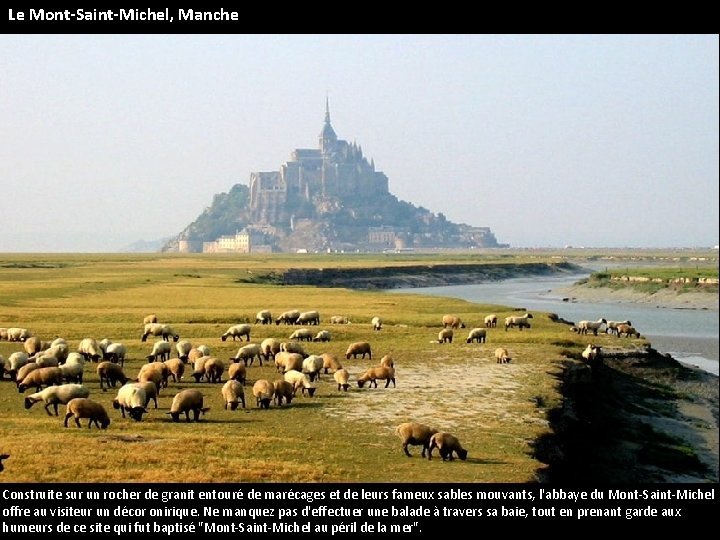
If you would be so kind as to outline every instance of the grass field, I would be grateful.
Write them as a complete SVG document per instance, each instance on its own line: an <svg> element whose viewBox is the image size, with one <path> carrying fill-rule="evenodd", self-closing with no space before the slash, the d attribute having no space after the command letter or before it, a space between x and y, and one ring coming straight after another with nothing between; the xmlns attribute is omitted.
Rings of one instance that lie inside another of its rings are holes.
<svg viewBox="0 0 720 540"><path fill-rule="evenodd" d="M183 339L209 346L213 355L228 362L241 344L219 338L232 323L253 322L257 311L268 308L275 315L288 309L319 310L322 322L315 330L328 329L333 337L329 343L309 343L305 349L311 353L334 352L351 374L352 387L347 393L339 392L330 375L324 375L314 398L299 396L288 406L257 409L250 388L257 378L279 379L273 365L248 366L247 408L233 411L223 409L219 384L197 383L188 377L161 390L160 404L138 423L124 418L110 406L116 392L101 392L93 363L85 366L85 381L93 398L106 406L112 421L107 430L63 428L63 406L59 417L46 415L41 403L25 411L21 394L6 375L0 383L0 453L10 454L1 482L528 482L545 466L533 456L533 442L551 430L545 413L560 403L561 350L579 353L589 341L537 312L530 330L503 330L502 318L517 313L515 307L474 304L460 300L376 292L246 283L248 275L273 272L298 265L298 257L278 256L78 255L0 255L0 327L25 327L44 340L65 337L73 351L83 337L108 338L128 346L127 376L135 378L153 342L141 343L142 319L151 312L174 327ZM398 423L413 419L456 434L470 453L467 461L421 460L419 447L411 447L413 458L406 458L394 430ZM210 410L198 423L173 423L167 414L173 394L188 386L202 390ZM358 388L354 380L387 353L396 361L397 387ZM300 259L308 266L402 264L408 260L382 256L335 258L316 256ZM490 329L487 344L465 344L466 333L492 311L499 316L499 327ZM444 313L458 314L469 327L457 330L452 344L435 343ZM256 344L266 337L288 338L293 327L254 325L251 337ZM350 341L370 341L373 360L346 360L344 354ZM498 345L508 348L514 360L509 364L496 364L493 354ZM6 359L23 344L2 341L0 354ZM346 315L353 323L348 325L328 325L331 315ZM602 335L591 339L601 345L616 346L618 338ZM385 321L381 332L373 332L369 320L377 315ZM594 320L601 316L590 308L586 318Z"/></svg>

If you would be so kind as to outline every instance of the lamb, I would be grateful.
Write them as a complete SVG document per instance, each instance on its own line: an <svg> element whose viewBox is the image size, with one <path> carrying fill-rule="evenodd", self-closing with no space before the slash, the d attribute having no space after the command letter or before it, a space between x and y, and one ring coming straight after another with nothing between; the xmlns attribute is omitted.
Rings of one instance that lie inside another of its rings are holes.
<svg viewBox="0 0 720 540"><path fill-rule="evenodd" d="M330 332L326 330L322 330L317 333L312 339L313 342L328 342L332 339L331 338Z"/></svg>
<svg viewBox="0 0 720 540"><path fill-rule="evenodd" d="M380 317L376 316L371 319L371 324L373 328L374 331L380 331L382 327L382 320Z"/></svg>
<svg viewBox="0 0 720 540"><path fill-rule="evenodd" d="M338 360L336 355L329 353L322 353L321 356L323 360L323 368L326 375L329 370L338 371L336 370L342 369L342 366Z"/></svg>
<svg viewBox="0 0 720 540"><path fill-rule="evenodd" d="M311 342L313 338L313 334L310 330L306 328L302 328L294 331L288 338L292 340L305 341Z"/></svg>
<svg viewBox="0 0 720 540"><path fill-rule="evenodd" d="M163 362L159 363L153 362L145 364L141 367L137 377L136 382L142 383L147 382L151 382L155 384L157 388L157 392L159 393L160 389L167 386L170 373L168 366Z"/></svg>
<svg viewBox="0 0 720 540"><path fill-rule="evenodd" d="M587 363L592 364L601 357L601 348L592 344L588 344L586 348L582 351L581 356Z"/></svg>
<svg viewBox="0 0 720 540"><path fill-rule="evenodd" d="M173 422L179 422L181 413L184 413L186 417L186 422L190 422L190 412L193 411L193 420L198 423L200 414L204 414L211 409L203 406L203 401L204 397L202 393L195 389L183 389L174 396L171 406L170 411L166 413L171 416Z"/></svg>
<svg viewBox="0 0 720 540"><path fill-rule="evenodd" d="M613 333L617 335L617 326L621 324L624 324L632 326L632 322L628 320L624 320L626 321L607 321L606 328L606 333L613 334Z"/></svg>
<svg viewBox="0 0 720 540"><path fill-rule="evenodd" d="M103 359L119 364L124 367L124 363L126 356L127 352L127 348L124 344L117 342L108 345L104 353Z"/></svg>
<svg viewBox="0 0 720 540"><path fill-rule="evenodd" d="M453 315L447 314L442 317L442 323L444 328L453 328L451 329L466 328L465 324L460 317Z"/></svg>
<svg viewBox="0 0 720 540"><path fill-rule="evenodd" d="M289 370L284 373L284 380L292 384L294 388L294 395L296 395L298 389L302 389L303 396L307 390L310 397L312 398L317 388L312 383L307 375L297 370L293 370Z"/></svg>
<svg viewBox="0 0 720 540"><path fill-rule="evenodd" d="M275 365L278 371L284 372L295 369L293 370L302 371L303 355L297 353L281 352L275 355Z"/></svg>
<svg viewBox="0 0 720 540"><path fill-rule="evenodd" d="M580 321L577 326L579 334L586 335L591 330L596 337L598 333L603 324L607 324L607 320L605 318L601 318L596 321L592 321L584 320Z"/></svg>
<svg viewBox="0 0 720 540"><path fill-rule="evenodd" d="M439 431L422 423L414 422L407 422L399 424L395 431L402 441L402 448L407 457L412 457L407 445L422 446L422 458L426 457L426 453L429 449L432 436Z"/></svg>
<svg viewBox="0 0 720 540"><path fill-rule="evenodd" d="M481 343L486 343L487 332L485 328L473 328L469 333L465 343L470 343L474 342Z"/></svg>
<svg viewBox="0 0 720 540"><path fill-rule="evenodd" d="M187 340L182 340L175 343L176 352L179 359L183 362L187 362L189 353L193 348L192 343Z"/></svg>
<svg viewBox="0 0 720 540"><path fill-rule="evenodd" d="M234 342L238 337L241 342L244 335L246 339L249 343L250 339L250 334L252 327L250 324L237 324L228 328L228 329L221 337L222 342L226 341L228 337L232 337Z"/></svg>
<svg viewBox="0 0 720 540"><path fill-rule="evenodd" d="M497 325L497 315L495 314L488 314L484 319L484 323L486 327L487 328L496 327Z"/></svg>
<svg viewBox="0 0 720 540"><path fill-rule="evenodd" d="M222 387L221 392L224 402L224 407L227 411L228 406L233 411L237 409L239 403L242 403L242 408L245 408L245 401L243 385L236 380L230 379Z"/></svg>
<svg viewBox="0 0 720 540"><path fill-rule="evenodd" d="M318 311L312 310L313 311L301 312L296 321L296 324L320 325L320 315Z"/></svg>
<svg viewBox="0 0 720 540"><path fill-rule="evenodd" d="M287 325L294 325L297 321L301 314L299 310L290 310L282 313L275 321L276 325L283 323Z"/></svg>
<svg viewBox="0 0 720 540"><path fill-rule="evenodd" d="M386 354L380 361L380 365L386 367L394 368L394 360L390 354Z"/></svg>
<svg viewBox="0 0 720 540"><path fill-rule="evenodd" d="M104 381L108 387L112 386L114 388L117 382L123 385L130 380L124 373L122 367L109 361L103 361L98 364L96 371L100 381L100 388L104 391L108 390L102 386Z"/></svg>
<svg viewBox="0 0 720 540"><path fill-rule="evenodd" d="M365 383L369 381L369 387L377 387L377 379L386 380L385 388L389 387L391 381L396 388L395 377L395 372L394 368L383 366L378 366L376 367L372 367L366 370L358 379L358 387L362 388Z"/></svg>
<svg viewBox="0 0 720 540"><path fill-rule="evenodd" d="M68 428L68 420L73 416L78 429L80 426L80 419L89 418L88 427L90 429L93 423L99 428L106 429L110 423L110 419L103 405L88 398L77 397L70 400L66 406L66 412L64 420L64 427Z"/></svg>
<svg viewBox="0 0 720 540"><path fill-rule="evenodd" d="M273 383L265 379L259 379L254 383L252 391L256 401L256 406L259 408L269 409L270 404L274 396L274 387Z"/></svg>
<svg viewBox="0 0 720 540"><path fill-rule="evenodd" d="M467 459L467 450L463 448L458 438L450 433L444 432L438 432L431 436L428 452L428 459L432 460L432 453L435 448L438 448L439 453L443 461L448 460L454 461L453 452L463 461Z"/></svg>
<svg viewBox="0 0 720 540"><path fill-rule="evenodd" d="M161 362L169 359L171 352L171 347L170 343L162 340L157 340L153 345L151 354L147 355L146 358L149 362L159 361Z"/></svg>
<svg viewBox="0 0 720 540"><path fill-rule="evenodd" d="M366 354L368 355L369 359L372 359L371 347L368 342L354 342L349 345L346 351L346 359L350 359L351 355L355 359L358 355L362 355L361 359L364 359Z"/></svg>
<svg viewBox="0 0 720 540"><path fill-rule="evenodd" d="M349 384L349 377L350 377L349 373L346 369L342 368L337 370L333 373L333 377L338 386L338 390L344 390L346 393L350 385Z"/></svg>
<svg viewBox="0 0 720 540"><path fill-rule="evenodd" d="M18 386L18 390L21 394L28 388L35 387L37 393L41 390L43 386L60 385L63 383L63 374L59 367L46 367L44 368L39 368L29 373Z"/></svg>
<svg viewBox="0 0 720 540"><path fill-rule="evenodd" d="M65 363L59 366L60 369L63 375L63 380L69 382L82 383L83 381L85 359L80 353L70 353Z"/></svg>
<svg viewBox="0 0 720 540"><path fill-rule="evenodd" d="M619 324L616 329L618 338L625 334L628 338L635 337L639 338L641 337L638 331L632 326L628 324Z"/></svg>
<svg viewBox="0 0 720 540"><path fill-rule="evenodd" d="M78 347L77 352L83 355L87 361L99 362L103 356L103 352L98 342L93 338L83 338Z"/></svg>
<svg viewBox="0 0 720 540"><path fill-rule="evenodd" d="M350 324L350 320L345 316L341 316L337 315L335 316L331 316L330 319L330 324Z"/></svg>
<svg viewBox="0 0 720 540"><path fill-rule="evenodd" d="M256 315L256 324L260 323L264 325L271 324L273 319L270 310L260 310Z"/></svg>
<svg viewBox="0 0 720 540"><path fill-rule="evenodd" d="M118 409L122 412L122 417L125 418L125 411L134 421L142 421L142 415L148 413L145 407L147 400L145 390L132 384L126 384L119 389L116 397L112 403L114 409Z"/></svg>
<svg viewBox="0 0 720 540"><path fill-rule="evenodd" d="M316 379L319 380L321 370L323 369L324 361L320 355L311 355L303 360L302 365L302 372L307 374L311 382L315 381Z"/></svg>
<svg viewBox="0 0 720 540"><path fill-rule="evenodd" d="M169 374L172 378L174 383L179 383L184 376L185 366L184 362L179 358L171 358L162 362L168 368Z"/></svg>
<svg viewBox="0 0 720 540"><path fill-rule="evenodd" d="M510 363L512 359L509 355L508 350L503 347L498 347L495 351L495 357L497 363Z"/></svg>
<svg viewBox="0 0 720 540"><path fill-rule="evenodd" d="M158 322L158 319L156 314L151 314L146 316L143 320L143 324L145 325Z"/></svg>
<svg viewBox="0 0 720 540"><path fill-rule="evenodd" d="M90 393L89 389L80 384L63 384L58 386L50 386L38 392L26 396L24 402L25 409L29 409L36 403L42 401L45 403L44 407L48 415L52 416L49 408L52 404L56 416L58 416L58 404L67 404L72 398L81 397L87 398Z"/></svg>
<svg viewBox="0 0 720 540"><path fill-rule="evenodd" d="M529 318L533 318L532 314L527 312L522 316L510 316L505 318L505 331L516 326L522 331L523 328L530 328L531 326L529 322Z"/></svg>
<svg viewBox="0 0 720 540"><path fill-rule="evenodd" d="M277 406L281 406L284 398L286 404L290 404L294 396L294 388L292 384L282 379L279 379L273 382L274 390L274 396L275 402Z"/></svg>
<svg viewBox="0 0 720 540"><path fill-rule="evenodd" d="M280 350L280 340L273 338L267 338L262 341L260 345L261 351L264 356L266 361L273 360L275 356Z"/></svg>
<svg viewBox="0 0 720 540"><path fill-rule="evenodd" d="M452 328L445 328L438 333L438 343L452 343L454 333Z"/></svg>
<svg viewBox="0 0 720 540"><path fill-rule="evenodd" d="M246 372L246 366L242 363L231 363L228 369L228 379L237 381L244 385L245 385L247 379Z"/></svg>
<svg viewBox="0 0 720 540"><path fill-rule="evenodd" d="M255 358L257 358L261 367L262 365L262 359L263 357L260 345L256 344L247 344L247 345L240 347L234 358L231 358L231 361L235 362L242 360L245 366L252 365Z"/></svg>
<svg viewBox="0 0 720 540"><path fill-rule="evenodd" d="M179 335L173 328L173 327L167 324L155 323L144 324L144 331L140 341L145 342L150 335L157 336L161 336L163 341L168 341L169 343L171 336L174 342L179 341Z"/></svg>

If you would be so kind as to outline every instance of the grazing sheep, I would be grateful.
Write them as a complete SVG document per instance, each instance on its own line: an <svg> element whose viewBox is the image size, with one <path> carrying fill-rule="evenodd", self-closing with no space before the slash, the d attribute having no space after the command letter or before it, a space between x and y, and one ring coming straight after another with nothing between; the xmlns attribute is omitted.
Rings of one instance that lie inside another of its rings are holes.
<svg viewBox="0 0 720 540"><path fill-rule="evenodd" d="M260 323L264 325L268 324L272 324L272 320L273 320L271 312L268 310L260 310L256 315L256 324Z"/></svg>
<svg viewBox="0 0 720 540"><path fill-rule="evenodd" d="M169 374L172 378L174 383L179 383L182 378L183 378L185 369L185 365L181 358L171 358L162 362L168 368Z"/></svg>
<svg viewBox="0 0 720 540"><path fill-rule="evenodd" d="M239 403L242 403L242 408L245 408L245 401L243 385L236 380L230 379L222 387L221 392L224 402L224 407L227 411L228 406L233 411L237 409Z"/></svg>
<svg viewBox="0 0 720 540"><path fill-rule="evenodd" d="M638 331L632 326L628 324L619 324L616 329L618 338L624 335L629 338L634 337L640 338L641 337Z"/></svg>
<svg viewBox="0 0 720 540"><path fill-rule="evenodd" d="M484 319L484 323L486 327L487 328L496 327L497 325L497 319L498 319L496 314L488 314Z"/></svg>
<svg viewBox="0 0 720 540"><path fill-rule="evenodd" d="M252 391L256 401L256 406L259 408L269 409L270 404L274 396L274 387L273 383L265 379L259 379L254 383Z"/></svg>
<svg viewBox="0 0 720 540"><path fill-rule="evenodd" d="M28 329L24 328L16 327L7 328L7 340L13 342L23 342L29 338L32 337L32 333Z"/></svg>
<svg viewBox="0 0 720 540"><path fill-rule="evenodd" d="M127 352L127 348L123 343L115 342L108 345L106 349L104 350L103 359L111 362L121 364L119 365L124 366L124 362L126 357Z"/></svg>
<svg viewBox="0 0 720 540"><path fill-rule="evenodd" d="M329 353L322 353L321 356L323 360L323 368L326 375L330 371L328 370L337 371L338 369L342 369L342 366L338 360L336 355Z"/></svg>
<svg viewBox="0 0 720 540"><path fill-rule="evenodd" d="M460 317L453 315L447 314L442 317L442 323L444 328L451 328L453 329L464 328L466 327L464 323Z"/></svg>
<svg viewBox="0 0 720 540"><path fill-rule="evenodd" d="M588 344L586 348L582 351L581 356L587 363L591 364L600 358L601 354L601 348L592 344Z"/></svg>
<svg viewBox="0 0 720 540"><path fill-rule="evenodd" d="M346 351L346 359L350 359L351 355L355 359L358 355L362 355L361 359L364 359L366 354L368 355L369 359L372 359L371 347L368 342L354 342L349 345Z"/></svg>
<svg viewBox="0 0 720 540"><path fill-rule="evenodd" d="M486 343L487 332L485 328L473 328L469 333L465 343L470 343L474 342L481 343Z"/></svg>
<svg viewBox="0 0 720 540"><path fill-rule="evenodd" d="M238 337L240 341L243 341L243 336L246 336L246 339L249 343L250 339L250 334L252 327L250 324L237 324L228 328L228 330L221 336L221 340L224 342L231 336L234 342Z"/></svg>
<svg viewBox="0 0 720 540"><path fill-rule="evenodd" d="M196 359L193 365L193 371L192 376L198 384L205 376L205 364L206 360L213 357L202 356Z"/></svg>
<svg viewBox="0 0 720 540"><path fill-rule="evenodd" d="M176 352L179 359L184 362L187 362L189 353L193 348L192 343L187 340L182 340L175 343Z"/></svg>
<svg viewBox="0 0 720 540"><path fill-rule="evenodd" d="M104 391L108 390L102 386L104 381L108 388L113 386L113 389L118 381L122 385L129 381L129 378L124 374L123 369L120 365L107 361L103 361L98 364L96 371L100 381L100 388Z"/></svg>
<svg viewBox="0 0 720 540"><path fill-rule="evenodd" d="M521 330L524 328L530 328L531 326L528 320L534 316L530 313L526 313L522 316L510 316L505 318L505 331L516 326Z"/></svg>
<svg viewBox="0 0 720 540"><path fill-rule="evenodd" d="M150 335L157 336L161 336L163 341L170 341L170 337L176 343L179 339L179 335L169 324L153 323L149 323L144 326L144 331L140 341L145 342Z"/></svg>
<svg viewBox="0 0 720 540"><path fill-rule="evenodd" d="M301 312L298 310L291 310L284 312L275 320L275 324L278 325L282 323L288 325L294 325L297 321L300 316Z"/></svg>
<svg viewBox="0 0 720 540"><path fill-rule="evenodd" d="M257 358L261 367L263 357L260 345L256 344L247 344L247 345L240 347L234 358L229 359L234 362L242 360L245 366L252 365L255 358Z"/></svg>
<svg viewBox="0 0 720 540"><path fill-rule="evenodd" d="M390 354L386 354L380 361L380 365L383 366L387 367L394 368L394 360Z"/></svg>
<svg viewBox="0 0 720 540"><path fill-rule="evenodd" d="M266 361L274 360L275 355L280 351L280 347L281 343L280 340L273 338L266 338L261 342L260 347L262 353Z"/></svg>
<svg viewBox="0 0 720 540"><path fill-rule="evenodd" d="M345 316L341 316L337 315L335 316L331 316L330 319L330 324L350 324L350 320Z"/></svg>
<svg viewBox="0 0 720 540"><path fill-rule="evenodd" d="M294 340L303 341L308 341L308 342L312 341L313 334L310 330L306 328L301 328L303 329L298 329L292 332L288 339Z"/></svg>
<svg viewBox="0 0 720 540"><path fill-rule="evenodd" d="M167 365L163 362L153 362L145 364L141 367L137 377L136 382L142 383L147 382L153 382L156 386L159 394L160 389L167 386L170 375L170 371Z"/></svg>
<svg viewBox="0 0 720 540"><path fill-rule="evenodd" d="M138 388L141 388L145 391L146 399L144 406L146 408L151 400L154 401L155 409L159 408L157 399L159 390L159 387L153 381L149 381L137 382L129 382L125 385L132 385Z"/></svg>
<svg viewBox="0 0 720 540"><path fill-rule="evenodd" d="M5 370L10 376L13 381L17 381L17 373L20 368L25 365L29 363L29 358L27 354L23 351L18 351L13 353L8 357Z"/></svg>
<svg viewBox="0 0 720 540"><path fill-rule="evenodd" d="M18 369L15 375L16 388L32 371L39 370L41 366L35 362L29 362Z"/></svg>
<svg viewBox="0 0 720 540"><path fill-rule="evenodd" d="M500 347L495 349L495 353L496 363L510 363L512 359L509 355L507 348Z"/></svg>
<svg viewBox="0 0 720 540"><path fill-rule="evenodd" d="M579 335L586 335L591 330L596 337L603 324L607 324L607 320L605 318L601 318L596 321L592 321L584 320L580 321L577 326Z"/></svg>
<svg viewBox="0 0 720 540"><path fill-rule="evenodd" d="M432 452L434 448L438 448L439 453L443 461L448 460L454 460L453 451L462 461L466 460L468 452L462 447L460 442L457 437L446 432L438 432L431 436L428 452L428 459L432 460Z"/></svg>
<svg viewBox="0 0 720 540"><path fill-rule="evenodd" d="M326 330L322 330L317 333L312 339L313 342L328 342L332 339L331 338L330 332Z"/></svg>
<svg viewBox="0 0 720 540"><path fill-rule="evenodd" d="M63 380L67 382L82 383L83 381L85 359L80 353L70 353L65 363L59 366L60 369L63 375Z"/></svg>
<svg viewBox="0 0 720 540"><path fill-rule="evenodd" d="M369 387L377 387L377 379L386 380L385 388L389 387L391 381L396 388L395 376L395 372L394 368L383 366L377 366L367 369L358 379L358 387L363 388L365 383L369 381Z"/></svg>
<svg viewBox="0 0 720 540"><path fill-rule="evenodd" d="M29 356L35 355L43 350L42 341L38 336L32 336L24 341L23 346L24 349Z"/></svg>
<svg viewBox="0 0 720 540"><path fill-rule="evenodd" d="M302 369L301 371L307 374L311 382L320 379L320 373L323 368L324 362L320 355L310 355L302 361Z"/></svg>
<svg viewBox="0 0 720 540"><path fill-rule="evenodd" d="M293 341L288 342L281 342L280 347L280 352L296 353L301 355L306 358L309 354L305 351L303 346L299 342Z"/></svg>
<svg viewBox="0 0 720 540"><path fill-rule="evenodd" d="M198 347L194 347L189 351L188 356L186 360L184 360L185 363L189 363L194 365L194 362L199 358L204 356L209 356L209 354L207 355Z"/></svg>
<svg viewBox="0 0 720 540"><path fill-rule="evenodd" d="M162 362L170 358L171 351L171 347L170 343L162 340L158 340L153 345L152 352L145 357L149 362L153 362L157 361Z"/></svg>
<svg viewBox="0 0 720 540"><path fill-rule="evenodd" d="M36 356L35 361L37 361L37 358L41 356L44 357L51 357L56 358L59 365L66 361L70 353L67 343L52 342L49 347L43 350L38 354Z"/></svg>
<svg viewBox="0 0 720 540"><path fill-rule="evenodd" d="M36 388L36 392L39 392L43 386L60 385L63 383L63 374L59 367L44 367L32 371L18 384L18 390L21 394L27 389L32 387Z"/></svg>
<svg viewBox="0 0 720 540"><path fill-rule="evenodd" d="M607 321L606 326L606 333L611 334L616 334L617 336L617 329L618 325L624 324L632 326L632 322L628 320L624 320L626 321Z"/></svg>
<svg viewBox="0 0 720 540"><path fill-rule="evenodd" d="M147 401L147 397L144 389L131 384L126 384L119 388L116 398L112 401L113 409L118 409L122 412L122 417L125 418L125 411L134 421L142 421L142 415L148 413L145 407Z"/></svg>
<svg viewBox="0 0 720 540"><path fill-rule="evenodd" d="M304 357L298 353L281 352L275 355L275 365L278 371L283 372L293 370L301 371Z"/></svg>
<svg viewBox="0 0 720 540"><path fill-rule="evenodd" d="M211 356L211 353L209 347L205 345L198 345L197 348L198 351L203 352L201 353L205 356Z"/></svg>
<svg viewBox="0 0 720 540"><path fill-rule="evenodd" d="M452 328L445 328L438 333L438 343L452 343L454 333Z"/></svg>
<svg viewBox="0 0 720 540"><path fill-rule="evenodd" d="M203 414L211 409L208 407L203 407L203 402L204 396L200 391L193 389L186 389L177 393L174 397L171 406L170 411L166 413L171 416L173 422L179 422L180 418L180 414L184 413L186 417L186 422L190 422L190 412L193 411L193 420L198 423L201 412Z"/></svg>
<svg viewBox="0 0 720 540"><path fill-rule="evenodd" d="M320 315L318 311L312 310L313 311L301 312L296 321L296 324L320 325Z"/></svg>
<svg viewBox="0 0 720 540"><path fill-rule="evenodd" d="M234 362L229 365L228 372L228 379L238 381L244 386L247 380L246 367L243 363L236 363Z"/></svg>
<svg viewBox="0 0 720 540"><path fill-rule="evenodd" d="M210 383L218 383L222 382L222 375L225 369L225 365L223 361L215 357L210 357L206 359L204 364L206 381Z"/></svg>
<svg viewBox="0 0 720 540"><path fill-rule="evenodd" d="M112 342L109 338L105 338L99 341L98 340L98 344L103 353L103 359L108 359L104 357L107 350L108 346L112 344Z"/></svg>
<svg viewBox="0 0 720 540"><path fill-rule="evenodd" d="M158 319L156 314L151 314L144 317L143 321L143 325L145 325L158 322Z"/></svg>
<svg viewBox="0 0 720 540"><path fill-rule="evenodd" d="M346 369L342 368L337 370L333 373L333 377L338 386L338 390L344 390L346 393L350 385L349 384L350 373Z"/></svg>
<svg viewBox="0 0 720 540"><path fill-rule="evenodd" d="M103 405L88 398L77 397L70 400L66 406L66 412L64 420L64 427L68 428L68 421L70 417L74 417L76 426L80 429L80 419L89 418L88 427L90 429L93 423L99 428L106 429L110 423L110 419Z"/></svg>
<svg viewBox="0 0 720 540"><path fill-rule="evenodd" d="M274 399L277 406L281 406L284 398L286 404L290 404L294 396L294 388L292 384L288 382L283 379L279 379L273 382L274 390Z"/></svg>
<svg viewBox="0 0 720 540"><path fill-rule="evenodd" d="M103 356L103 352L98 342L93 338L83 338L78 347L77 352L83 355L87 361L99 362Z"/></svg>
<svg viewBox="0 0 720 540"><path fill-rule="evenodd" d="M419 422L406 422L398 425L395 431L402 441L402 448L407 457L412 457L407 445L422 446L422 458L426 457L426 453L429 449L432 436L439 431Z"/></svg>
<svg viewBox="0 0 720 540"><path fill-rule="evenodd" d="M43 353L30 358L30 360L37 364L40 367L58 367L60 361L56 357L52 356L47 356Z"/></svg>
<svg viewBox="0 0 720 540"><path fill-rule="evenodd" d="M45 403L44 407L48 415L53 416L48 408L52 405L56 416L58 416L58 404L66 404L72 399L78 397L88 397L90 393L89 389L80 384L63 384L58 386L50 386L38 392L26 396L24 402L25 409L29 409L37 402L42 401Z"/></svg>
<svg viewBox="0 0 720 540"><path fill-rule="evenodd" d="M284 380L292 384L294 388L294 396L300 388L304 396L306 390L311 398L312 398L317 388L312 383L307 375L297 370L293 370L289 370L284 373Z"/></svg>
<svg viewBox="0 0 720 540"><path fill-rule="evenodd" d="M380 317L376 316L371 319L371 324L373 328L374 331L380 331L382 327L382 320Z"/></svg>

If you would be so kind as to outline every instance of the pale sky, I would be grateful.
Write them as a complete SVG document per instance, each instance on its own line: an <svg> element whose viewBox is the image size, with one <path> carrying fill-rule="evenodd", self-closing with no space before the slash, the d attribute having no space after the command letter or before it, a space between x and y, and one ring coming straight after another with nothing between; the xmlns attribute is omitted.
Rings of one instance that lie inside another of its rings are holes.
<svg viewBox="0 0 720 540"><path fill-rule="evenodd" d="M499 242L516 247L690 247L718 245L719 218L718 35L284 35L202 35L0 35L0 252L112 252L138 240L153 240L178 234L211 203L214 195L249 180L251 171L277 170L295 148L314 148L323 123L326 93L330 101L332 124L339 137L360 144L367 158L389 177L390 193L460 223L491 228Z"/></svg>

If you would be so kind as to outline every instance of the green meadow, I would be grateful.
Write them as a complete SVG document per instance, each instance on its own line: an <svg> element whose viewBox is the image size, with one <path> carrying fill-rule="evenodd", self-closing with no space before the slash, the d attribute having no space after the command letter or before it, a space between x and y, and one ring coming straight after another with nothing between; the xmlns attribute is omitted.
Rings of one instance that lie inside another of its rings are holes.
<svg viewBox="0 0 720 540"><path fill-rule="evenodd" d="M231 324L254 321L259 310L270 309L274 316L287 309L319 310L322 324L312 330L330 330L331 342L304 344L308 353L334 352L351 375L351 390L339 392L331 374L323 374L314 397L298 395L291 404L259 410L250 390L255 379L281 379L272 362L249 365L245 409L224 410L219 384L195 383L187 365L184 379L161 390L158 409L151 404L141 423L125 418L110 406L117 390L101 391L94 363L86 363L84 383L90 388L90 397L104 404L112 420L108 429L63 427L64 405L58 417L46 415L41 402L26 411L22 396L7 375L0 382L0 453L10 454L1 482L530 482L547 466L535 457L534 442L552 434L547 412L561 404L560 383L562 367L567 355L578 357L590 338L576 335L544 313L534 313L531 330L503 330L503 319L523 307L477 304L455 299L395 294L388 292L275 285L267 278L291 267L369 267L380 264L401 265L421 261L468 262L508 260L497 255L413 256L289 256L126 254L96 255L0 255L0 327L25 327L47 342L63 336L73 351L83 337L108 338L128 346L125 374L134 380L155 338L141 343L144 316L153 313L194 345L206 344L213 355L229 363L241 344L219 338ZM457 435L469 453L467 461L443 462L436 454L432 461L420 458L420 447L410 447L412 459L405 456L394 430L399 423L414 420ZM198 423L173 423L167 414L174 393L190 387L202 390L209 410ZM397 387L357 388L357 376L388 353L395 359ZM442 316L448 312L462 318L468 328L456 330L452 344L436 343ZM499 326L488 330L487 343L465 343L466 334L492 312L498 315ZM253 325L250 342L257 343L267 337L288 338L294 326ZM345 359L345 349L354 341L371 342L373 359ZM493 354L498 346L507 347L513 362L498 365ZM23 344L1 341L0 354L6 359ZM617 346L617 337L601 335L590 339L601 345ZM347 315L351 325L329 325L332 315ZM385 322L380 332L374 332L369 321L377 315ZM538 258L513 254L513 262ZM588 320L600 317L589 305Z"/></svg>

